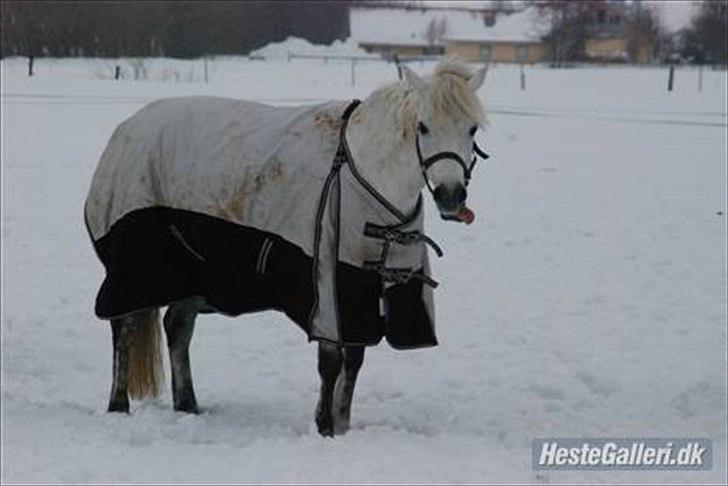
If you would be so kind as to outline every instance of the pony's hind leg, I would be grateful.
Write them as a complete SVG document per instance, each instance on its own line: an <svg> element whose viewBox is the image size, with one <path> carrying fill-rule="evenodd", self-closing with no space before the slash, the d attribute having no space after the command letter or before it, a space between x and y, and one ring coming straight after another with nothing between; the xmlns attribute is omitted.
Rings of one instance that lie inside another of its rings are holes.
<svg viewBox="0 0 728 486"><path fill-rule="evenodd" d="M342 365L342 353L341 348L334 344L324 342L320 342L318 352L318 371L322 381L319 401L316 410L316 422L319 433L324 436L334 436L334 426L332 409L335 384Z"/></svg>
<svg viewBox="0 0 728 486"><path fill-rule="evenodd" d="M198 408L193 387L189 355L189 347L194 330L195 320L200 307L199 299L192 298L170 304L164 318L164 327L167 338L172 374L172 386L174 410L198 414Z"/></svg>
<svg viewBox="0 0 728 486"><path fill-rule="evenodd" d="M112 385L108 409L109 412L121 412L128 413L129 409L128 386L129 359L130 349L134 342L137 330L137 320L131 317L116 319L112 319L110 323L112 332L113 356Z"/></svg>
<svg viewBox="0 0 728 486"><path fill-rule="evenodd" d="M129 398L140 399L154 397L158 395L163 376L159 351L159 313L157 308L136 311L121 318L111 320L113 351L113 370L111 394L108 408L109 412L129 412Z"/></svg>
<svg viewBox="0 0 728 486"><path fill-rule="evenodd" d="M342 434L348 431L350 426L350 414L353 395L357 377L363 363L365 350L365 346L346 346L344 349L344 364L338 376L334 392L333 418L334 422L334 432L337 434Z"/></svg>

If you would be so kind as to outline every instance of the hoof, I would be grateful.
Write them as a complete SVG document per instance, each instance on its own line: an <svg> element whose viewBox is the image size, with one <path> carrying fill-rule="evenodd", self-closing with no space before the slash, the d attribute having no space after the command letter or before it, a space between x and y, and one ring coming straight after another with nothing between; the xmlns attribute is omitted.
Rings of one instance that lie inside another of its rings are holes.
<svg viewBox="0 0 728 486"><path fill-rule="evenodd" d="M334 429L333 425L329 424L330 425L321 425L317 424L319 434L324 437L334 437Z"/></svg>
<svg viewBox="0 0 728 486"><path fill-rule="evenodd" d="M129 404L128 400L126 401L114 401L110 402L107 411L110 412L114 412L129 413Z"/></svg>
<svg viewBox="0 0 728 486"><path fill-rule="evenodd" d="M195 415L199 415L199 411L197 407L193 407L189 408L185 407L174 407L174 411L176 412L180 412L187 413Z"/></svg>
<svg viewBox="0 0 728 486"><path fill-rule="evenodd" d="M319 434L325 437L334 437L334 424L331 416L327 414L322 414L318 413L316 417L316 423L318 430Z"/></svg>
<svg viewBox="0 0 728 486"><path fill-rule="evenodd" d="M194 400L192 401L187 401L180 403L174 405L174 410L179 412L183 412L198 415L199 411L197 404Z"/></svg>
<svg viewBox="0 0 728 486"><path fill-rule="evenodd" d="M335 420L334 423L334 434L337 435L342 435L346 433L350 430L350 424L349 420L345 420L341 419L342 420Z"/></svg>

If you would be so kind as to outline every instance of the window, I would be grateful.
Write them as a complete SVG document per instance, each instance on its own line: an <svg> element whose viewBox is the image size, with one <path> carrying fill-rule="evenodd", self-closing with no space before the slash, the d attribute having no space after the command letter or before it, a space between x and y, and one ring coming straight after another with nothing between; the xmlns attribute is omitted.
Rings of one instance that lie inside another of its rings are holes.
<svg viewBox="0 0 728 486"><path fill-rule="evenodd" d="M516 52L516 58L517 62L523 62L527 61L528 57L528 48L525 46L518 46Z"/></svg>
<svg viewBox="0 0 728 486"><path fill-rule="evenodd" d="M490 45L486 44L487 45L481 45L480 48L480 60L484 62L489 62L491 61L492 53L492 49Z"/></svg>
<svg viewBox="0 0 728 486"><path fill-rule="evenodd" d="M442 55L446 52L444 46L434 45L430 45L432 46L427 46L423 47L423 54L426 55Z"/></svg>
<svg viewBox="0 0 728 486"><path fill-rule="evenodd" d="M487 27L491 27L496 24L495 23L495 13L491 12L488 12L483 15L483 16L484 25Z"/></svg>

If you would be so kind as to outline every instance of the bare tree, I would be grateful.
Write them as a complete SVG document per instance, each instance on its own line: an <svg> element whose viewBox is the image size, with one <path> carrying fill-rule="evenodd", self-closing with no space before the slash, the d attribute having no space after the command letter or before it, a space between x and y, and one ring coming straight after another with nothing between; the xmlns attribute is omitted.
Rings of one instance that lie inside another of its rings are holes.
<svg viewBox="0 0 728 486"><path fill-rule="evenodd" d="M627 26L627 37L628 41L627 52L631 61L646 62L656 56L659 48L659 41L661 37L659 21L654 11L644 6L641 1L636 1L631 9L627 10L625 19Z"/></svg>
<svg viewBox="0 0 728 486"><path fill-rule="evenodd" d="M438 40L442 40L446 35L448 31L448 25L447 20L445 17L441 17L437 25L437 32Z"/></svg>
<svg viewBox="0 0 728 486"><path fill-rule="evenodd" d="M548 57L553 67L563 67L567 62L581 60L584 56L584 46L589 35L588 22L594 11L604 3L600 0L580 1L558 0L547 0L536 4L540 14L547 26L548 32L544 39L548 50Z"/></svg>
<svg viewBox="0 0 728 486"><path fill-rule="evenodd" d="M1 0L0 5L0 56L21 55L128 57L133 56L166 55L176 57L198 57L205 54L244 54L270 42L283 40L292 35L303 37L313 42L326 43L348 36L348 0L334 2L321 0L308 1L304 3L290 0L207 1L195 0L35 0Z"/></svg>
<svg viewBox="0 0 728 486"><path fill-rule="evenodd" d="M447 22L446 18L442 17L438 19L433 18L428 24L425 30L424 34L424 38L430 46L440 42L447 32Z"/></svg>
<svg viewBox="0 0 728 486"><path fill-rule="evenodd" d="M433 18L428 24L425 30L424 34L424 38L429 45L434 45L438 38L437 31L437 19Z"/></svg>
<svg viewBox="0 0 728 486"><path fill-rule="evenodd" d="M728 64L728 2L722 1L706 1L701 3L698 13L693 19L690 27L685 34L681 51L683 57L699 63L712 63L724 65Z"/></svg>

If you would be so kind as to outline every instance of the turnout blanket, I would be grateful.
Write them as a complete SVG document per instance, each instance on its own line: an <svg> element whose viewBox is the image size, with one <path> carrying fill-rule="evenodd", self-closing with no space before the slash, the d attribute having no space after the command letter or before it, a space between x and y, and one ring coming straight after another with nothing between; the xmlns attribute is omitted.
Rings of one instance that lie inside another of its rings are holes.
<svg viewBox="0 0 728 486"><path fill-rule="evenodd" d="M190 97L159 100L143 108L117 127L98 163L85 206L86 225L97 253L107 271L97 296L95 310L98 317L108 319L193 296L202 296L212 310L231 315L270 309L283 311L307 333L310 340L323 340L345 345L374 345L385 336L396 349L436 345L432 288L420 201L412 215L400 214L360 176L346 144L346 122L358 103L333 102L301 107L275 107L252 102L213 97Z"/></svg>

